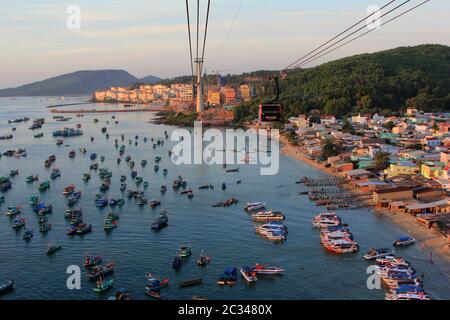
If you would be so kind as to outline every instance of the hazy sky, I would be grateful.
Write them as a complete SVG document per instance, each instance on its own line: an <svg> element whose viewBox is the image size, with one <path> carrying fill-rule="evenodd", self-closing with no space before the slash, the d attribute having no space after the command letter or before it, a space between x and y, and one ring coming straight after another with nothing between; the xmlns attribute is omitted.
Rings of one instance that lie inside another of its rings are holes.
<svg viewBox="0 0 450 320"><path fill-rule="evenodd" d="M190 74L185 7L185 0L74 0L70 2L58 0L20 0L12 1L0 0L0 88L15 86L68 72L90 69L125 69L139 78L150 74L162 77ZM223 73L234 73L262 69L281 69L366 15L367 8L371 5L384 5L390 0L212 0L205 68L208 72L219 70ZM431 0L428 4L390 24L314 63L318 63L358 53L375 51L402 46L430 43L450 44L450 0ZM70 5L78 5L81 9L81 31L69 31L65 24L69 15L65 12ZM225 40L241 1L242 7L227 42ZM412 0L404 8L418 4L422 0ZM202 8L206 8L206 0L201 0ZM190 0L194 11L195 0ZM396 0L399 4L405 0Z"/></svg>

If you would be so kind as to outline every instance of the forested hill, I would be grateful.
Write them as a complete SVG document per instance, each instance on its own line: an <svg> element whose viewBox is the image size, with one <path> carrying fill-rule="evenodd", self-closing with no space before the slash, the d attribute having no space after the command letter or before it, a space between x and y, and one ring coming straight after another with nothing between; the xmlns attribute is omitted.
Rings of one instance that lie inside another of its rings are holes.
<svg viewBox="0 0 450 320"><path fill-rule="evenodd" d="M324 113L339 116L357 112L366 113L372 113L377 112L385 114L393 113L404 110L406 106L414 106L425 111L450 111L450 47L442 45L422 45L413 47L403 47L375 53L352 56L307 69L296 70L289 75L286 80L281 81L281 102L283 103L286 116L296 116L314 109L319 109ZM257 105L260 101L255 101L251 104L247 104L237 108L236 112L238 119L252 118L256 116Z"/></svg>

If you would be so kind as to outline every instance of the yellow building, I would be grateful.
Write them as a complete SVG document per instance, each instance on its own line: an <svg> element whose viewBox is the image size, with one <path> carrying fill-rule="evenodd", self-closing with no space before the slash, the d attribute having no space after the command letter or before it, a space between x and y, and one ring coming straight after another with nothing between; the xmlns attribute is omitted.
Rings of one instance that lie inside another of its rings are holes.
<svg viewBox="0 0 450 320"><path fill-rule="evenodd" d="M425 178L430 179L436 178L437 179L448 179L448 171L443 168L443 167L430 164L422 164L421 169L421 173Z"/></svg>
<svg viewBox="0 0 450 320"><path fill-rule="evenodd" d="M222 102L222 96L220 92L220 91L213 90L209 90L208 93L208 100L207 100L209 104L214 105L220 105Z"/></svg>
<svg viewBox="0 0 450 320"><path fill-rule="evenodd" d="M395 164L390 164L389 168L385 170L385 174L386 173L388 178L394 177L402 174L411 175L417 173L418 173L419 169L414 162L400 162Z"/></svg>

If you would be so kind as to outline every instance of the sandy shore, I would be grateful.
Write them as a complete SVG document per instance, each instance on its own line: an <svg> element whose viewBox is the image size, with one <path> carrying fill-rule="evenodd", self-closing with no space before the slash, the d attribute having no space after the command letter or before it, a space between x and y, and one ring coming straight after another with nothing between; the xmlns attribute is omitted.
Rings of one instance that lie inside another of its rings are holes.
<svg viewBox="0 0 450 320"><path fill-rule="evenodd" d="M450 263L450 249L446 239L436 230L432 229L428 229L418 224L415 218L409 215L400 213L393 213L387 210L374 209L374 213L382 215L388 220L404 229L405 233L415 238L418 244L422 249L427 258L431 260L432 255L438 255ZM307 158L300 150L301 149L292 145L284 135L280 136L280 141L283 145L281 151L285 155L297 160L305 163L329 175L338 176L331 168L327 168L313 160ZM359 192L353 189L348 185L344 185L343 187L352 193L359 194Z"/></svg>

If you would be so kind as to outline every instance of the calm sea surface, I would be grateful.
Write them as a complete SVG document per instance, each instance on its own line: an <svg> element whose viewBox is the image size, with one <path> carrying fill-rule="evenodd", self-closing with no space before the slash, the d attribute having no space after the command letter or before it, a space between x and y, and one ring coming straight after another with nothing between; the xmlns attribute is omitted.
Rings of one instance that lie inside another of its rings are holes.
<svg viewBox="0 0 450 320"><path fill-rule="evenodd" d="M47 121L43 129L34 131L28 129L32 122L18 124L12 140L0 140L0 151L21 148L27 149L28 157L19 159L2 157L0 161L0 175L7 175L11 169L18 169L21 173L13 179L13 189L5 193L6 201L0 205L0 280L15 279L16 289L1 299L105 299L116 291L112 290L101 296L92 291L93 285L83 273L81 290L68 290L66 286L66 268L70 265L81 265L85 252L101 255L108 261L115 261L117 265L114 275L114 288L126 287L135 299L152 299L144 296L145 274L150 272L170 280L172 285L162 290L163 299L191 299L193 295L203 295L213 299L384 299L385 290L368 290L366 284L368 263L361 258L370 246L390 246L394 238L407 232L365 209L338 212L349 225L361 249L359 253L339 256L327 253L320 245L318 231L312 228L311 219L324 208L314 206L305 196L296 195L306 187L294 184L302 175L317 177L323 174L304 164L283 156L280 160L280 172L275 176L260 176L258 166L240 166L240 173L226 174L221 166L174 166L167 155L174 143L167 141L165 145L153 151L150 138L164 138L164 130L171 132L175 128L150 124L151 113L116 113L119 124L115 125L111 118L112 114L88 115L82 118L74 118L68 122L56 122L45 106L56 103L46 98L31 98L11 99L0 99L0 135L11 133L12 126L6 121L25 116L32 118L45 117ZM94 171L90 182L82 183L81 176L88 172L91 162L89 155L93 152L107 159L98 166L109 168L113 173L112 186L106 196L118 198L121 194L119 177L126 174L128 188L137 189L130 177L130 170L126 163L117 164L118 151L114 147L114 139L120 139L121 133L125 135L126 154L130 154L136 164L136 170L150 185L145 194L148 199L160 199L169 216L169 226L159 232L150 231L150 225L161 209L139 208L133 200L125 199L125 205L120 209L111 210L120 214L119 227L108 234L103 231L103 221L110 208L96 209L93 198L101 183ZM425 273L425 288L434 299L450 299L450 266L435 256L435 264L428 262L428 255L419 245L397 252L413 263L419 274ZM281 210L288 216L284 224L289 228L288 241L279 245L265 240L254 233L254 226L243 209L245 202L265 201L269 208ZM216 286L216 280L227 266L238 267L256 262L272 264L287 269L282 277L260 278L257 283L248 286L241 278L233 288ZM93 225L93 232L82 237L70 237L65 234L69 226L64 218L66 199L62 194L63 188L72 182L84 192L77 206L83 209L85 222ZM27 202L32 195L39 195L42 202L53 205L53 214L48 216L53 228L46 236L38 232L38 220ZM22 205L28 228L33 229L35 235L29 243L22 240L22 232L11 229L11 219L4 214L8 205ZM38 193L38 184L26 184L25 177L38 174L41 181L49 179L50 170L44 168L44 160L53 153L58 158L54 166L61 169L62 177L51 182L50 191ZM51 132L64 126L73 127L78 123L82 124L83 136L65 139L66 146L57 146ZM192 246L193 255L185 261L180 271L175 271L170 267L174 256L181 245ZM188 199L171 188L172 181L181 174L195 194L193 199ZM179 290L177 282L193 278L203 278L204 285ZM50 257L45 254L47 243L55 239L63 246L62 250ZM196 260L203 248L213 259L206 268L197 267ZM213 204L236 196L241 203L228 208L212 208ZM153 169L155 155L162 156L160 173L155 173ZM215 184L215 191L199 191L198 187L205 184ZM139 146L128 145L128 139L134 140L135 134L139 136ZM168 185L168 192L162 196L160 192L160 185ZM77 151L77 158L69 159L68 152L73 149ZM109 141L101 131L103 126L108 127ZM43 131L44 138L34 140L33 135ZM145 169L139 165L144 158L150 162ZM87 148L87 155L78 152L79 147ZM170 172L165 178L162 174L163 167ZM220 187L225 181L228 190L222 191ZM66 99L66 104L82 99ZM98 124L93 123L94 116L100 120ZM148 143L144 143L143 137L149 137ZM89 142L91 136L95 137L94 143Z"/></svg>

